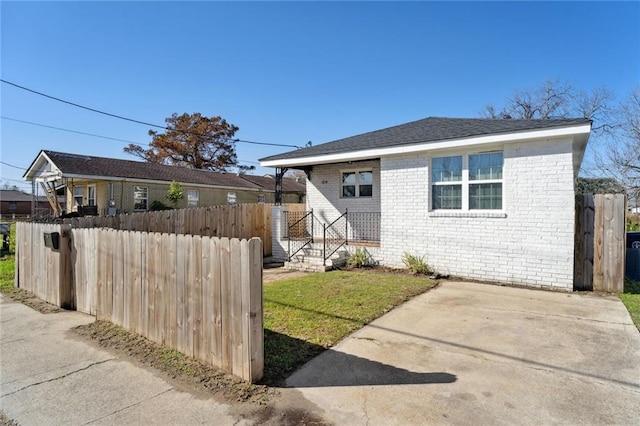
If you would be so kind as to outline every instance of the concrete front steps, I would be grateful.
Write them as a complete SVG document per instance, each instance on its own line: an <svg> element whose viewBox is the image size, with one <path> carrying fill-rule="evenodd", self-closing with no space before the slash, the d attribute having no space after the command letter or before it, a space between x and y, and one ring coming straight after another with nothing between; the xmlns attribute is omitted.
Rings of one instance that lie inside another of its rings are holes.
<svg viewBox="0 0 640 426"><path fill-rule="evenodd" d="M322 248L312 247L306 247L294 255L290 261L285 262L284 267L291 270L297 270L307 272L325 272L333 269L342 267L346 264L349 254L347 250L342 247L339 249L327 260L325 265L323 261L323 257Z"/></svg>

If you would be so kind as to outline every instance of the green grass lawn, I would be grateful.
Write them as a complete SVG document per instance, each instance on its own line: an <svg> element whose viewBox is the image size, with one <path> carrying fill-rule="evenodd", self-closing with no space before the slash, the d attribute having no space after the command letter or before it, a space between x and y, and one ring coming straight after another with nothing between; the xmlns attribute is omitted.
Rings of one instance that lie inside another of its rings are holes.
<svg viewBox="0 0 640 426"><path fill-rule="evenodd" d="M629 312L634 323L640 332L640 282L634 281L627 279L624 286L624 293L620 294L619 296L621 300L626 307Z"/></svg>
<svg viewBox="0 0 640 426"><path fill-rule="evenodd" d="M15 256L13 255L5 255L0 258L0 291L3 293L9 293L13 291L14 285L14 278L15 264L14 266Z"/></svg>
<svg viewBox="0 0 640 426"><path fill-rule="evenodd" d="M301 278L274 282L265 284L264 289L265 367L265 376L263 380L264 384L277 384L298 367L354 331L416 295L433 287L434 283L425 277L394 273L381 273L368 270L362 271L336 271L314 274Z"/></svg>

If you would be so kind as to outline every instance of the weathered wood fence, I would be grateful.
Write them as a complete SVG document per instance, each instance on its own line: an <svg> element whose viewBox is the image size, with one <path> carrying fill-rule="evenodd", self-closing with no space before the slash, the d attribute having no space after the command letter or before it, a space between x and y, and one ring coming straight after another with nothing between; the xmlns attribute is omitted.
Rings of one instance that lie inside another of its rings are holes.
<svg viewBox="0 0 640 426"><path fill-rule="evenodd" d="M246 240L185 235L122 231L111 229L73 229L68 225L17 223L16 286L31 290L39 297L56 305L79 310L112 322L157 342L253 382L262 378L264 365L263 348L262 277L262 241L257 238ZM60 247L57 251L44 246L43 232L61 232Z"/></svg>
<svg viewBox="0 0 640 426"><path fill-rule="evenodd" d="M108 217L92 216L64 219L63 223L70 225L74 228L98 228L103 227L121 230L175 234L186 234L203 236L247 239L257 237L263 241L264 256L271 256L272 238L272 204L239 204L235 205L216 206L197 208L159 211L125 214ZM304 205L292 204L293 208Z"/></svg>
<svg viewBox="0 0 640 426"><path fill-rule="evenodd" d="M574 290L591 290L609 292L622 292L624 287L625 237L625 225L626 197L621 194L587 194L576 199L576 231L574 269Z"/></svg>
<svg viewBox="0 0 640 426"><path fill-rule="evenodd" d="M70 226L55 224L45 224L22 222L16 222L16 228L15 283L17 287L25 288L33 293L39 298L60 307L74 309L74 291L70 281L72 276L71 247L70 243L71 235L71 230ZM58 232L60 237L59 243L61 247L56 252L44 246L44 234Z"/></svg>

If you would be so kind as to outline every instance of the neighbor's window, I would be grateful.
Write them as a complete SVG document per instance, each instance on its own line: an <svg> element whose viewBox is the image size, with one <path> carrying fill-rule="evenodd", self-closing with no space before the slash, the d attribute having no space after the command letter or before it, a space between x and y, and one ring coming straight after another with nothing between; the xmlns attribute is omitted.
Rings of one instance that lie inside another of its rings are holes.
<svg viewBox="0 0 640 426"><path fill-rule="evenodd" d="M194 207L198 207L199 203L199 190L189 190L187 191L187 195L188 207L190 208Z"/></svg>
<svg viewBox="0 0 640 426"><path fill-rule="evenodd" d="M228 192L227 197L227 203L230 204L235 204L237 203L237 199L236 192Z"/></svg>
<svg viewBox="0 0 640 426"><path fill-rule="evenodd" d="M87 186L87 205L90 206L95 206L96 204L96 186L94 185L91 185Z"/></svg>
<svg viewBox="0 0 640 426"><path fill-rule="evenodd" d="M79 186L75 186L77 187L74 187L74 202L76 206L82 206L83 204L83 187Z"/></svg>
<svg viewBox="0 0 640 426"><path fill-rule="evenodd" d="M10 211L18 210L17 209L17 203L13 202L10 202L8 207Z"/></svg>
<svg viewBox="0 0 640 426"><path fill-rule="evenodd" d="M134 186L134 210L148 210L148 187Z"/></svg>
<svg viewBox="0 0 640 426"><path fill-rule="evenodd" d="M342 173L342 197L346 198L357 197L371 197L373 194L373 171L349 171Z"/></svg>
<svg viewBox="0 0 640 426"><path fill-rule="evenodd" d="M264 204L266 201L266 196L263 194L259 194L258 197L257 202L260 203Z"/></svg>
<svg viewBox="0 0 640 426"><path fill-rule="evenodd" d="M503 152L492 152L487 153L432 158L431 168L432 210L502 210Z"/></svg>

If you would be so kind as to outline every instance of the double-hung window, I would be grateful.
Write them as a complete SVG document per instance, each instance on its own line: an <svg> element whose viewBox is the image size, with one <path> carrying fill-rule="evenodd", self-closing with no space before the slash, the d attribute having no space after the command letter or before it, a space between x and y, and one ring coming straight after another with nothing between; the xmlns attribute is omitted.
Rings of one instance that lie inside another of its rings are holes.
<svg viewBox="0 0 640 426"><path fill-rule="evenodd" d="M469 210L479 209L484 210L502 210L502 180L503 156L502 152L494 152L479 154L469 155Z"/></svg>
<svg viewBox="0 0 640 426"><path fill-rule="evenodd" d="M485 153L440 157L433 157L431 163L431 204L432 210L502 210L503 206L502 184L503 180L503 152L490 152Z"/></svg>
<svg viewBox="0 0 640 426"><path fill-rule="evenodd" d="M187 196L188 206L189 208L193 208L198 207L199 203L199 190L187 190Z"/></svg>
<svg viewBox="0 0 640 426"><path fill-rule="evenodd" d="M437 157L432 159L432 206L434 210L441 209L462 209L462 156L450 156L448 157Z"/></svg>
<svg viewBox="0 0 640 426"><path fill-rule="evenodd" d="M371 197L373 194L373 173L370 169L366 171L352 171L342 172L342 188L341 195L343 198L364 197Z"/></svg>
<svg viewBox="0 0 640 426"><path fill-rule="evenodd" d="M75 206L82 206L84 201L83 198L84 196L83 191L83 187L81 186L75 186L74 189L74 202Z"/></svg>
<svg viewBox="0 0 640 426"><path fill-rule="evenodd" d="M134 210L142 211L146 211L148 208L148 187L134 186Z"/></svg>
<svg viewBox="0 0 640 426"><path fill-rule="evenodd" d="M94 185L90 185L88 186L87 187L87 205L90 206L96 206L96 186Z"/></svg>

